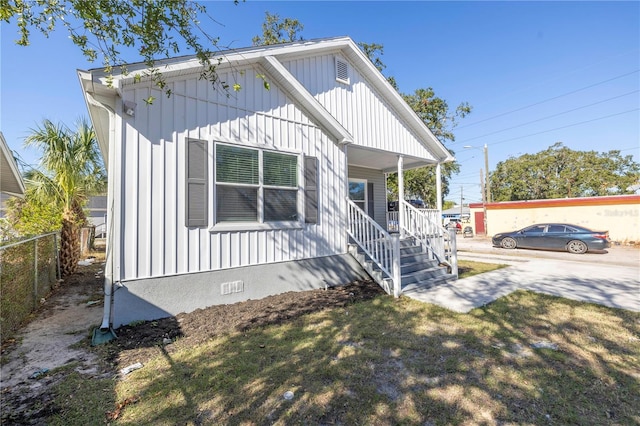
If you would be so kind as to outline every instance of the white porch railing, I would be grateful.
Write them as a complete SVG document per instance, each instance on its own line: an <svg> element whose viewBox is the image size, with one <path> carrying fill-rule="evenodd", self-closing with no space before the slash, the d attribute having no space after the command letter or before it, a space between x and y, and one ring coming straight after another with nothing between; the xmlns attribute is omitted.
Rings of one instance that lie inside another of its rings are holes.
<svg viewBox="0 0 640 426"><path fill-rule="evenodd" d="M391 235L386 231L353 202L348 199L348 234L361 248L364 252L379 269L391 278L392 286L388 288L383 287L388 294L393 294L395 298L400 296L401 286L400 253L400 248L399 235L395 234Z"/></svg>
<svg viewBox="0 0 640 426"><path fill-rule="evenodd" d="M386 214L387 222L386 220L387 226L387 231L391 233L392 232L399 232L398 211L387 211Z"/></svg>
<svg viewBox="0 0 640 426"><path fill-rule="evenodd" d="M403 228L398 231L402 234L405 233L415 238L421 245L424 251L430 254L432 258L443 264L447 264L450 267L453 274L457 275L457 260L455 238L455 234L452 234L441 225L441 214L439 210L417 209L407 202L403 200L399 204L399 214L403 215L403 220L398 222L402 224Z"/></svg>
<svg viewBox="0 0 640 426"><path fill-rule="evenodd" d="M386 211L387 227L387 231L391 233L394 232L399 232L399 211ZM424 214L434 223L439 223L438 219L440 216L440 212L435 209L416 209L420 212Z"/></svg>

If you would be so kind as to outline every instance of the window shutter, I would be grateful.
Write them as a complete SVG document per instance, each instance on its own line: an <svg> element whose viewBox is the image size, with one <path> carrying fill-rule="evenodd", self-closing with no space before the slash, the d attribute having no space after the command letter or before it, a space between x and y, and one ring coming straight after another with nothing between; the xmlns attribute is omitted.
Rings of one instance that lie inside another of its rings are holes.
<svg viewBox="0 0 640 426"><path fill-rule="evenodd" d="M374 218L374 197L373 182L368 182L367 185L367 205L368 213L371 218Z"/></svg>
<svg viewBox="0 0 640 426"><path fill-rule="evenodd" d="M318 159L314 157L310 157L304 156L304 171L305 213L305 223L318 223L318 181L317 177L318 171Z"/></svg>
<svg viewBox="0 0 640 426"><path fill-rule="evenodd" d="M207 225L207 194L208 190L207 177L208 165L207 146L207 142L202 140L187 139L186 172L186 227L203 227Z"/></svg>

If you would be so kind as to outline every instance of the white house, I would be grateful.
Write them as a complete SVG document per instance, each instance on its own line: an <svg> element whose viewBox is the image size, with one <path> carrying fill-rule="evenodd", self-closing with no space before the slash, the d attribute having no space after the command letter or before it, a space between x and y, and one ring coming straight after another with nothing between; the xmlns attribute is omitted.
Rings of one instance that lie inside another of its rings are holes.
<svg viewBox="0 0 640 426"><path fill-rule="evenodd" d="M127 65L128 74L115 74L111 80L99 69L77 72L108 171L109 185L107 206L108 230L104 327L124 325L135 320L160 318L208 306L264 297L273 294L344 284L366 273L350 252L350 243L360 246L359 260L389 293L400 294L408 272L401 270L399 238L387 233L385 174L422 166L434 166L438 177L437 200L441 199L439 179L440 165L454 159L350 38L342 37L220 52L217 72L223 82L241 85L241 91L223 90L200 78L202 66L194 56L164 60L159 67L172 93L169 97L147 78L144 64ZM413 257L413 264L427 258L446 264L438 210L430 217L404 203L397 220L402 234L410 237L425 257ZM144 100L155 98L149 106Z"/></svg>

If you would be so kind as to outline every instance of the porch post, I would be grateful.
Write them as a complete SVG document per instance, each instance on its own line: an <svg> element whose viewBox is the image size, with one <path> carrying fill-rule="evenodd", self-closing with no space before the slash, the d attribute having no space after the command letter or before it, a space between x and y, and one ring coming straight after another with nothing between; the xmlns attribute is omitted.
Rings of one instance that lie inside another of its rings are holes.
<svg viewBox="0 0 640 426"><path fill-rule="evenodd" d="M437 209L440 213L441 216L442 212L442 186L441 167L441 163L437 163L436 168L436 191L437 195L436 204ZM442 220L441 217L440 220Z"/></svg>
<svg viewBox="0 0 640 426"><path fill-rule="evenodd" d="M405 224L404 210L402 204L404 200L404 188L403 165L403 156L399 155L398 158L398 214L398 219L399 233L401 237L404 234Z"/></svg>
<svg viewBox="0 0 640 426"><path fill-rule="evenodd" d="M392 277L393 285L393 296L396 298L400 297L401 291L401 270L400 247L400 238L399 234L393 234L392 237L393 263Z"/></svg>
<svg viewBox="0 0 640 426"><path fill-rule="evenodd" d="M348 231L351 225L350 221L348 199L349 201L349 178L348 155L348 144L343 144L344 160L344 183L345 195L342 201L342 217L344 217L346 221L344 228L345 236L348 245L349 242Z"/></svg>

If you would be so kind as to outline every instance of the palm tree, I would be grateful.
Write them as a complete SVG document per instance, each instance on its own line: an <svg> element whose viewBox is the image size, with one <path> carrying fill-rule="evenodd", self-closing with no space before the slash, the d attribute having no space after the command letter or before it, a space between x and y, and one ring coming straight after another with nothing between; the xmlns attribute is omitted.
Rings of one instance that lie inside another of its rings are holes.
<svg viewBox="0 0 640 426"><path fill-rule="evenodd" d="M75 132L61 124L56 125L49 120L44 120L41 126L31 129L31 133L25 140L25 145L41 149L40 170L33 170L27 176L26 181L35 198L41 202L56 203L62 207L62 220L60 258L61 275L67 276L75 272L80 255L80 231L86 220L83 208L88 196L103 189L106 180L94 130L84 119L79 121Z"/></svg>

